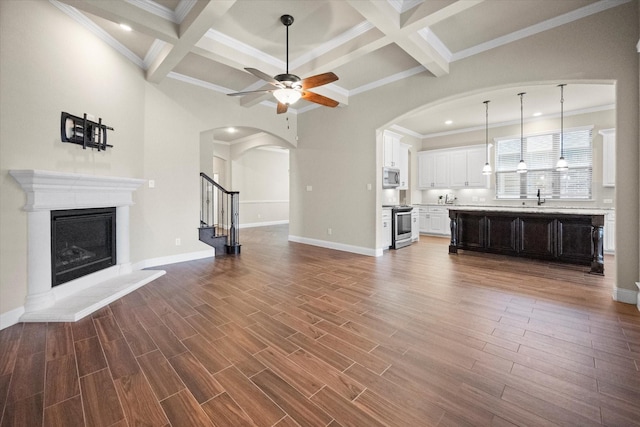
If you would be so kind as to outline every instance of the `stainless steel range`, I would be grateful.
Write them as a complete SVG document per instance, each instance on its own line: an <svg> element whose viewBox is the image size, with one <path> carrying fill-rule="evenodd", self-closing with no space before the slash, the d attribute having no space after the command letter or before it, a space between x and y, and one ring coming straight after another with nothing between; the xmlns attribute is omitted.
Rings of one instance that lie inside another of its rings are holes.
<svg viewBox="0 0 640 427"><path fill-rule="evenodd" d="M398 249L409 245L412 243L411 236L411 224L412 226L411 213L414 207L408 206L394 206L392 209L392 244L391 248Z"/></svg>

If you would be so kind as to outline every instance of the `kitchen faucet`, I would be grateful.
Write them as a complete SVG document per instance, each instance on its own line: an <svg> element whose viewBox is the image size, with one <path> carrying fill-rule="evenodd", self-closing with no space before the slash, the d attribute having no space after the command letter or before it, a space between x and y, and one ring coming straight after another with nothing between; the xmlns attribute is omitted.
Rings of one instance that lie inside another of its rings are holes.
<svg viewBox="0 0 640 427"><path fill-rule="evenodd" d="M540 190L538 187L537 194L537 202L538 206L539 206L544 203L545 203L546 199L542 199L541 201L540 194Z"/></svg>

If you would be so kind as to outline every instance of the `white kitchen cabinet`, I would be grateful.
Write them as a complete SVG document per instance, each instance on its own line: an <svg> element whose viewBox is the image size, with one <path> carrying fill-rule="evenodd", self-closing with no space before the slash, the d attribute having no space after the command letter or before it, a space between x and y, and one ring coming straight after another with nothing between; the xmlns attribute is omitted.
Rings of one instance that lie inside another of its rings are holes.
<svg viewBox="0 0 640 427"><path fill-rule="evenodd" d="M603 168L602 185L605 187L614 187L615 185L616 164L615 151L615 141L616 133L615 128L611 129L605 129L598 131L603 137Z"/></svg>
<svg viewBox="0 0 640 427"><path fill-rule="evenodd" d="M402 136L398 134L385 130L383 133L383 167L400 168L400 140Z"/></svg>
<svg viewBox="0 0 640 427"><path fill-rule="evenodd" d="M396 188L399 190L409 190L409 150L410 146L407 144L402 144L401 142L399 150L399 159L398 166L400 170L400 185Z"/></svg>
<svg viewBox="0 0 640 427"><path fill-rule="evenodd" d="M431 151L423 151L418 153L418 161L419 189L445 188L449 188L449 176L450 152L446 150L433 150Z"/></svg>
<svg viewBox="0 0 640 427"><path fill-rule="evenodd" d="M428 228L429 216L428 207L420 207L418 211L419 213L419 232L422 233L428 233Z"/></svg>
<svg viewBox="0 0 640 427"><path fill-rule="evenodd" d="M447 188L488 188L488 178L481 173L485 162L485 146L473 146L461 148L423 151L418 153L418 161L419 189Z"/></svg>
<svg viewBox="0 0 640 427"><path fill-rule="evenodd" d="M419 214L420 212L418 208L414 208L412 211L411 216L411 240L414 242L419 240L420 232L420 223Z"/></svg>
<svg viewBox="0 0 640 427"><path fill-rule="evenodd" d="M422 206L419 211L419 229L421 233L446 236L450 236L450 223L448 215L448 209L444 206Z"/></svg>
<svg viewBox="0 0 640 427"><path fill-rule="evenodd" d="M610 253L615 253L615 212L610 212L606 215L605 219L603 248L605 252Z"/></svg>
<svg viewBox="0 0 640 427"><path fill-rule="evenodd" d="M450 235L450 231L448 213L448 208L441 206L429 206L428 211L429 209L428 234L446 235Z"/></svg>
<svg viewBox="0 0 640 427"><path fill-rule="evenodd" d="M392 244L392 228L391 224L392 218L392 213L391 209L384 209L383 207L382 214L383 240L383 250L388 249Z"/></svg>
<svg viewBox="0 0 640 427"><path fill-rule="evenodd" d="M482 174L482 170L486 160L485 149L483 146L465 148L452 150L450 154L450 188L478 188L487 187L487 177Z"/></svg>

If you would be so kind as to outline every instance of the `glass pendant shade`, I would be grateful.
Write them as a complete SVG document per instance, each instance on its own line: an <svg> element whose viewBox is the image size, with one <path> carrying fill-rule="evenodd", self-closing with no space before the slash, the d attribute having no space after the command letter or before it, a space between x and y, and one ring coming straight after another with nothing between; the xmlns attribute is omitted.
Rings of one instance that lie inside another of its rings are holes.
<svg viewBox="0 0 640 427"><path fill-rule="evenodd" d="M560 157L557 163L556 164L556 170L559 171L566 171L569 169L568 164L564 157Z"/></svg>
<svg viewBox="0 0 640 427"><path fill-rule="evenodd" d="M492 169L491 165L487 162L484 166L482 170L482 174L485 175L491 175L492 173Z"/></svg>
<svg viewBox="0 0 640 427"><path fill-rule="evenodd" d="M298 101L301 98L302 94L300 91L290 88L281 88L283 89L278 89L273 92L276 99L281 103L287 105L291 105Z"/></svg>
<svg viewBox="0 0 640 427"><path fill-rule="evenodd" d="M527 171L527 166L523 159L519 161L521 162L518 163L516 172L519 173L526 173Z"/></svg>

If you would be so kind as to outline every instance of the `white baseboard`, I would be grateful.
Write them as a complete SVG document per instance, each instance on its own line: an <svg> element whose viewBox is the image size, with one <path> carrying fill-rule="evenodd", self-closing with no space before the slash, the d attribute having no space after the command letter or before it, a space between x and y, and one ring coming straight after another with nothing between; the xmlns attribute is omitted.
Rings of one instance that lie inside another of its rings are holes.
<svg viewBox="0 0 640 427"><path fill-rule="evenodd" d="M239 227L240 229L249 228L268 226L276 225L289 224L289 220L280 220L276 221L272 221L262 222L252 223L240 224Z"/></svg>
<svg viewBox="0 0 640 427"><path fill-rule="evenodd" d="M180 254L161 257L149 259L138 262L133 265L133 270L139 270L163 265L167 265L176 263L189 261L212 257L216 256L214 247L206 250L194 252Z"/></svg>
<svg viewBox="0 0 640 427"><path fill-rule="evenodd" d="M624 288L614 287L612 294L612 298L616 301L635 305L639 305L640 310L640 306L638 300L638 291L628 289Z"/></svg>
<svg viewBox="0 0 640 427"><path fill-rule="evenodd" d="M373 249L327 241L307 238L292 235L288 235L288 240L292 242L300 243L336 250L369 256L378 256L382 255L382 249Z"/></svg>
<svg viewBox="0 0 640 427"><path fill-rule="evenodd" d="M23 306L7 312L0 314L0 330L4 329L15 324L19 322L20 317L24 314L25 310Z"/></svg>

